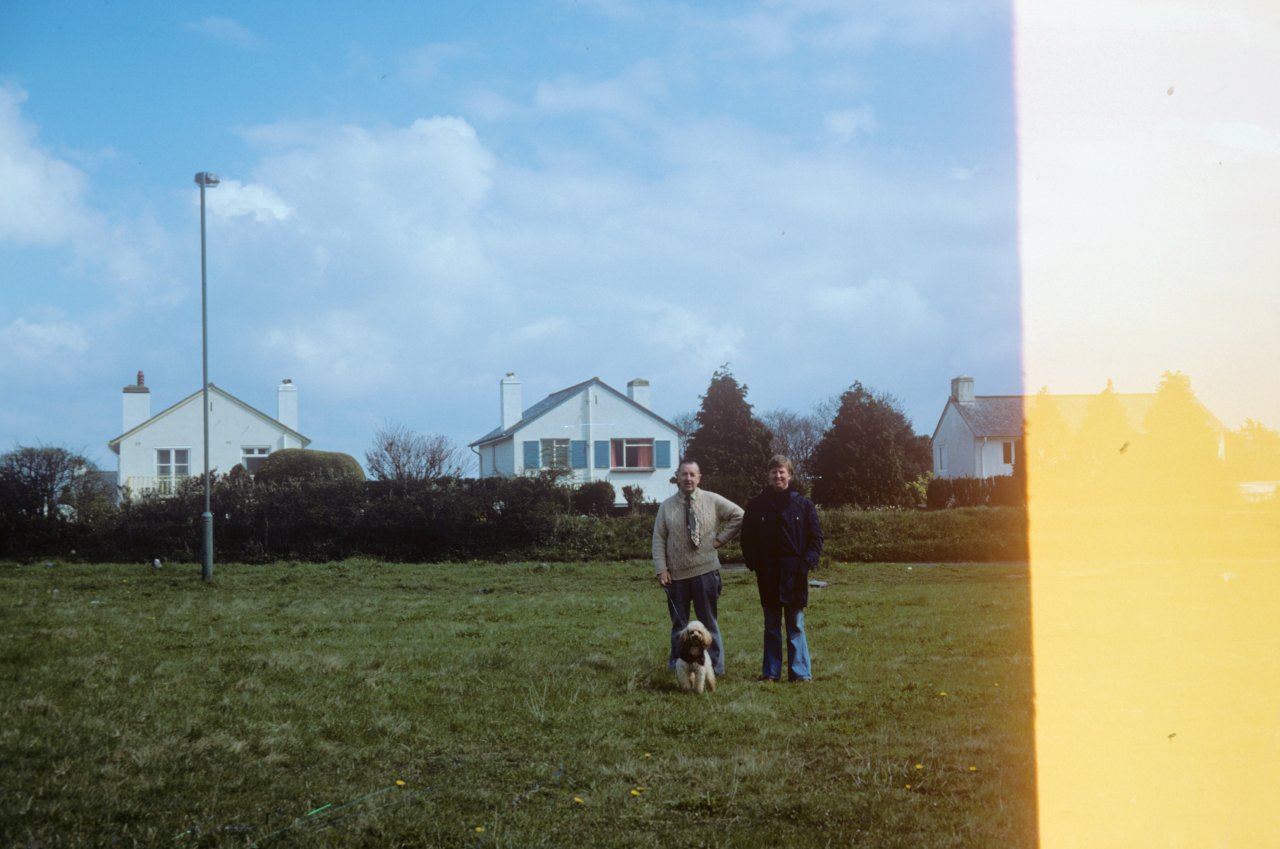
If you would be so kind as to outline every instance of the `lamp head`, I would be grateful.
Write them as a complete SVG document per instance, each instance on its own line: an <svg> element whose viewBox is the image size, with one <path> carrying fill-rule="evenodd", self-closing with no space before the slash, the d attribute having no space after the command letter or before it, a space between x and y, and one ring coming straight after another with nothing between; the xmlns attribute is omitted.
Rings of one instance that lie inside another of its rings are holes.
<svg viewBox="0 0 1280 849"><path fill-rule="evenodd" d="M200 172L195 175L194 179L195 183L205 187L216 187L220 182L218 175L210 172Z"/></svg>

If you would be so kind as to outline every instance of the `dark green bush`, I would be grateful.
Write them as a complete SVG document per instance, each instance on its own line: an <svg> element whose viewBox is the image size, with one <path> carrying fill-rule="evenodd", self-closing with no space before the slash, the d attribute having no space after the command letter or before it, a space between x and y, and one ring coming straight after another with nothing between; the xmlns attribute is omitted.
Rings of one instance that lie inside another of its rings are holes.
<svg viewBox="0 0 1280 849"><path fill-rule="evenodd" d="M218 562L323 561L357 557L414 562L481 559L501 561L536 560L649 559L654 504L644 502L642 511L624 516L585 515L578 492L560 483L556 474L515 478L451 479L418 482L406 487L340 478L301 478L266 483L236 471L212 479L215 555ZM999 507L927 511L905 510L862 511L846 508L820 511L826 538L825 561L954 561L1017 560L1026 557L1025 510ZM201 550L202 481L191 477L171 496L146 495L127 500L109 516L33 529L18 539L38 542L42 548L8 548L10 557L54 556L118 562L195 561ZM736 543L721 550L723 563L741 560Z"/></svg>
<svg viewBox="0 0 1280 849"><path fill-rule="evenodd" d="M615 490L610 482L602 480L585 483L575 489L572 496L572 503L574 510L583 515L600 517L609 515L613 510L615 499Z"/></svg>
<svg viewBox="0 0 1280 849"><path fill-rule="evenodd" d="M865 511L841 508L820 511L825 538L824 559L845 562L946 562L1024 560L1027 555L1026 510L1011 508L964 508L940 511L893 510Z"/></svg>
<svg viewBox="0 0 1280 849"><path fill-rule="evenodd" d="M253 478L257 483L272 483L289 480L314 479L340 479L356 481L365 481L365 475L358 461L350 455L337 452L316 451L307 449L285 449L268 454Z"/></svg>
<svg viewBox="0 0 1280 849"><path fill-rule="evenodd" d="M1026 505L1025 477L1019 474L1011 476L1000 476L984 479L970 477L952 478L933 478L928 482L925 499L927 509L934 510L950 508L991 506L1022 507Z"/></svg>

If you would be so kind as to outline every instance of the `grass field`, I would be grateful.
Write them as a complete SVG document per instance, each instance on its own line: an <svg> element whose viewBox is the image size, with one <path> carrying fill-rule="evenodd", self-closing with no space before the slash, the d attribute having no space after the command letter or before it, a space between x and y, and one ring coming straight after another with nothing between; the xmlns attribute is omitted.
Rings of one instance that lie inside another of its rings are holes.
<svg viewBox="0 0 1280 849"><path fill-rule="evenodd" d="M758 684L761 620L751 574L726 571L721 611L728 670L716 693L700 699L678 693L665 667L667 623L664 601L647 563L387 565L354 561L329 565L219 566L213 583L200 584L198 566L0 566L0 709L0 846L345 847L714 847L1033 847L1035 828L1027 571L1023 564L914 565L836 564L815 575L831 585L813 591L808 615L815 679L811 685Z"/></svg>

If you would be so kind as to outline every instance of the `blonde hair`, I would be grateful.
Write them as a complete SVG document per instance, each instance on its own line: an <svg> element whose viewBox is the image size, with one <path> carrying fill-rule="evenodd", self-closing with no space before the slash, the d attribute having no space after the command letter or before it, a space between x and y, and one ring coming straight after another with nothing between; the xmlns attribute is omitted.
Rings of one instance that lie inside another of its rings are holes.
<svg viewBox="0 0 1280 849"><path fill-rule="evenodd" d="M768 462L767 470L771 470L777 468L785 468L791 476L795 475L794 467L791 460L783 454L777 454L772 456Z"/></svg>

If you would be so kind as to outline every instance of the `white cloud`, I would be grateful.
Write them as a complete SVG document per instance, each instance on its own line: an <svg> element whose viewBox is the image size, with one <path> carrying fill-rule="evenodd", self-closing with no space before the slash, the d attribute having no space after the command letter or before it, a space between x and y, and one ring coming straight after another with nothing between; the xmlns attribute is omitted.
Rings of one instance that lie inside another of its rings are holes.
<svg viewBox="0 0 1280 849"><path fill-rule="evenodd" d="M164 298L165 276L159 270L171 256L166 235L148 218L111 220L88 205L92 183L84 172L42 148L35 128L23 117L20 106L28 99L26 92L10 84L0 86L0 244L39 245L67 249L66 268L79 273L88 283L111 290L121 302L135 301L140 289L152 288L150 295Z"/></svg>
<svg viewBox="0 0 1280 849"><path fill-rule="evenodd" d="M524 343L546 340L554 340L568 338L573 331L573 323L561 316L555 316L526 324L516 329L512 335L517 342Z"/></svg>
<svg viewBox="0 0 1280 849"><path fill-rule="evenodd" d="M872 107L864 105L855 109L832 111L825 114L823 121L824 129L842 144L853 143L861 134L874 133L879 127Z"/></svg>
<svg viewBox="0 0 1280 849"><path fill-rule="evenodd" d="M470 115L483 121L495 122L507 120L519 111L519 107L510 99L496 92L488 91L477 91L464 96L465 111Z"/></svg>
<svg viewBox="0 0 1280 849"><path fill-rule="evenodd" d="M9 372L37 365L43 370L64 371L69 364L68 355L84 354L89 348L88 335L83 327L74 322L62 320L44 321L29 321L23 318L19 318L0 328L0 367Z"/></svg>
<svg viewBox="0 0 1280 849"><path fill-rule="evenodd" d="M636 4L630 0L573 0L573 5L593 10L611 19L618 20L635 18L640 12Z"/></svg>
<svg viewBox="0 0 1280 849"><path fill-rule="evenodd" d="M535 101L540 108L554 112L602 112L637 120L647 115L652 104L664 96L667 90L667 82L663 70L657 63L647 61L631 66L619 77L597 82L565 77L553 82L540 82L536 88Z"/></svg>
<svg viewBox="0 0 1280 849"><path fill-rule="evenodd" d="M875 323L881 333L890 328L905 333L912 333L941 328L943 323L927 301L915 287L902 283L895 283L881 279L873 279L863 285L823 286L814 288L810 296L810 304L815 313L815 320L845 323Z"/></svg>
<svg viewBox="0 0 1280 849"><path fill-rule="evenodd" d="M267 331L261 346L261 355L268 361L285 365L303 383L323 389L328 394L339 397L359 396L371 391L380 391L396 384L405 358L388 332L374 317L352 309L328 309L314 315L302 316Z"/></svg>
<svg viewBox="0 0 1280 849"><path fill-rule="evenodd" d="M233 19L213 16L203 17L200 21L186 24L189 30L197 32L214 41L245 49L253 49L262 46L262 40L254 33L246 27Z"/></svg>
<svg viewBox="0 0 1280 849"><path fill-rule="evenodd" d="M27 100L27 92L11 84L0 85L0 187L0 240L20 243L55 244L74 240L90 223L90 216L84 205L87 181L83 172L71 165L50 155L39 147L36 129L21 115L21 104Z"/></svg>
<svg viewBox="0 0 1280 849"><path fill-rule="evenodd" d="M468 51L460 45L437 43L422 46L413 50L403 57L400 63L401 72L408 81L418 85L429 85L436 81L442 67L449 61L465 55Z"/></svg>
<svg viewBox="0 0 1280 849"><path fill-rule="evenodd" d="M243 184L237 180L226 180L213 189L206 190L206 203L209 214L230 218L249 216L258 222L283 221L293 217L294 211L276 192L265 186L254 184Z"/></svg>
<svg viewBox="0 0 1280 849"><path fill-rule="evenodd" d="M1009 14L1007 0L967 0L961 3L950 0L865 0L855 3L844 0L775 0L729 22L726 29L752 53L764 59L776 60L804 49L832 53L866 49L886 41L914 44L932 44L968 36L986 29Z"/></svg>

